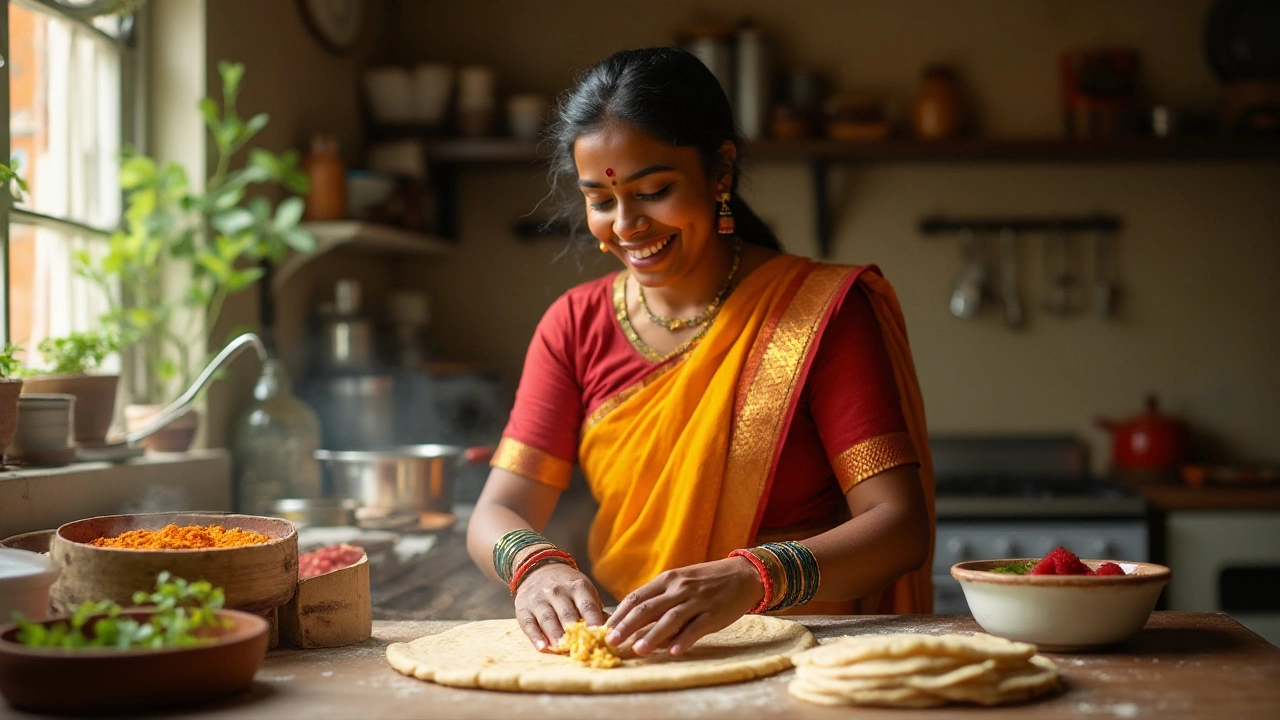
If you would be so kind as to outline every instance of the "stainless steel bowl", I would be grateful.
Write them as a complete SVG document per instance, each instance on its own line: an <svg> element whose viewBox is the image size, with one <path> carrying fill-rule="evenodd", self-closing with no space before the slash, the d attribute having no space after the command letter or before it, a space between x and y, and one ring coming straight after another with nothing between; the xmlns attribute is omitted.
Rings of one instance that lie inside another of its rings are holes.
<svg viewBox="0 0 1280 720"><path fill-rule="evenodd" d="M355 526L357 522L357 512L361 505L358 501L347 498L287 498L278 500L272 503L272 514L301 526L328 527Z"/></svg>
<svg viewBox="0 0 1280 720"><path fill-rule="evenodd" d="M315 455L328 475L330 493L333 497L354 499L362 506L357 515L362 524L376 524L379 519L421 518L422 524L447 525L453 518L453 495L456 469L463 464L485 462L493 454L490 448L469 448L453 445L421 444L370 450L317 450Z"/></svg>

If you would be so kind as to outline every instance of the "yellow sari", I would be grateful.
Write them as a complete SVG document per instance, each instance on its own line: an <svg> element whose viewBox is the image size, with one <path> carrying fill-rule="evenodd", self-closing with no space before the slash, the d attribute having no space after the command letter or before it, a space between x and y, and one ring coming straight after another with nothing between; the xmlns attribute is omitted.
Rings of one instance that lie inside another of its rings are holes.
<svg viewBox="0 0 1280 720"><path fill-rule="evenodd" d="M891 287L874 270L817 263L786 254L770 260L747 276L727 299L713 325L698 344L602 404L584 423L579 459L585 477L600 506L588 539L594 577L618 599L667 569L723 558L732 550L754 545L764 506L799 393L825 325L855 282L862 282L877 316L892 362L907 425L921 464L920 474L929 506L930 528L934 523L933 481L921 401L901 314ZM932 612L931 557L923 568L902 577L883 593L848 606L846 611L908 613Z"/></svg>

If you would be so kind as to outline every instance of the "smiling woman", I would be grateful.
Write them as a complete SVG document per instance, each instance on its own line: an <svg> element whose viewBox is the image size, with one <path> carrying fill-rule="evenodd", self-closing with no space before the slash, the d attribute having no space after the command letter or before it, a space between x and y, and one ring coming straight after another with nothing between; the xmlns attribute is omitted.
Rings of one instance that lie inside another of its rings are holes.
<svg viewBox="0 0 1280 720"><path fill-rule="evenodd" d="M670 47L617 52L590 69L559 107L552 184L579 193L570 211L623 268L570 290L547 310L530 346L511 417L468 529L468 548L480 568L509 586L522 631L540 651L553 649L571 623L606 624L599 587L621 601L608 624L607 641L645 656L663 647L674 656L750 612L928 612L931 606L932 480L922 407L897 299L876 268L825 265L781 253L777 239L736 194L740 147L728 101L712 73L692 55ZM540 536L577 463L599 505L589 539L590 579L571 556Z"/></svg>

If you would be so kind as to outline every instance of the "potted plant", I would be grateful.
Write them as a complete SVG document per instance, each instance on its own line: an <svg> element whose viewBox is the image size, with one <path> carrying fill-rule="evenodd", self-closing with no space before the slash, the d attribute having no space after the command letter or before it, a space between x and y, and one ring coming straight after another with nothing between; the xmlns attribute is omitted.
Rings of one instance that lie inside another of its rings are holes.
<svg viewBox="0 0 1280 720"><path fill-rule="evenodd" d="M119 374L101 374L97 372L105 359L120 350L119 337L108 331L72 332L64 337L46 338L37 346L46 366L38 368L28 368L23 371L25 382L23 392L27 394L69 394L76 397L74 415L73 436L78 445L103 444L113 418Z"/></svg>
<svg viewBox="0 0 1280 720"><path fill-rule="evenodd" d="M16 372L20 366L20 362L16 359L16 354L20 349L16 344L5 344L0 349L0 466L3 465L4 454L12 441L17 427L17 408L18 398L24 383L21 379L15 377Z"/></svg>
<svg viewBox="0 0 1280 720"><path fill-rule="evenodd" d="M79 252L74 260L76 273L93 281L107 294L109 311L102 319L105 327L117 333L123 342L124 380L131 402L142 407L126 407L126 425L137 428L188 387L207 356L203 351L228 296L249 288L290 251L310 252L315 241L300 225L308 183L294 150L277 155L247 143L268 124L265 112L242 120L235 107L245 69L240 63L220 62L222 103L206 96L198 106L212 141L212 171L200 191L190 186L185 168L131 151L122 162L121 183L126 196L125 226L111 236L104 253ZM171 434L158 433L147 440L152 449L184 449L194 434L194 413L170 426ZM274 205L267 197L250 191L283 192L287 197ZM171 268L173 262L183 266L176 274Z"/></svg>

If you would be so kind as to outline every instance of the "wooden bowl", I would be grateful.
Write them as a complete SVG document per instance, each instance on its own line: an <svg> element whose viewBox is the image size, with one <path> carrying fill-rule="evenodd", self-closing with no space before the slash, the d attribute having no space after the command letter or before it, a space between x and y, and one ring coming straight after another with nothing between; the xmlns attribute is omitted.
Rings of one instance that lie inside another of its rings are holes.
<svg viewBox="0 0 1280 720"><path fill-rule="evenodd" d="M15 708L36 712L71 713L117 713L193 704L236 692L250 686L265 656L268 642L268 622L259 616L231 610L220 610L217 615L232 622L230 627L207 630L212 643L191 647L138 650L33 648L16 641L17 629L13 624L0 631L0 693ZM136 609L122 613L141 621L150 617L150 610ZM47 626L65 617L42 621Z"/></svg>
<svg viewBox="0 0 1280 720"><path fill-rule="evenodd" d="M190 581L205 580L224 589L227 608L263 615L288 602L296 590L298 574L297 532L290 522L275 518L220 513L170 512L162 513L94 517L65 524L58 529L51 542L51 555L63 571L52 589L52 602L56 612L70 612L82 602L108 599L128 607L136 590L154 590L157 576L162 570ZM192 550L139 550L91 546L93 540L137 529L160 530L168 524L236 527L265 534L272 539L261 545Z"/></svg>
<svg viewBox="0 0 1280 720"><path fill-rule="evenodd" d="M282 644L305 649L344 646L362 642L372 636L372 615L369 560L366 553L360 560L352 565L299 581L297 593L280 611L279 619Z"/></svg>

